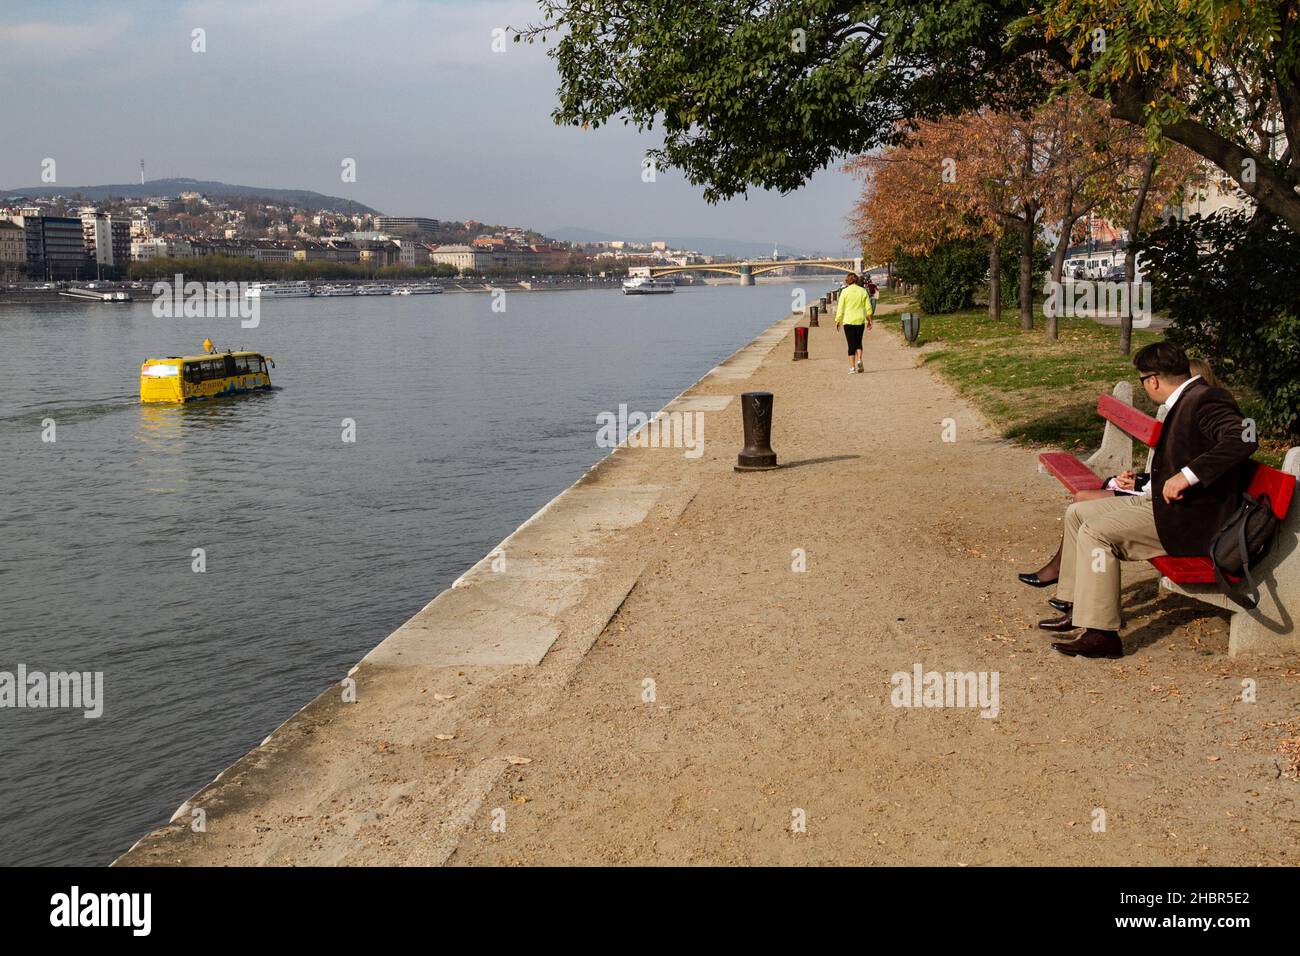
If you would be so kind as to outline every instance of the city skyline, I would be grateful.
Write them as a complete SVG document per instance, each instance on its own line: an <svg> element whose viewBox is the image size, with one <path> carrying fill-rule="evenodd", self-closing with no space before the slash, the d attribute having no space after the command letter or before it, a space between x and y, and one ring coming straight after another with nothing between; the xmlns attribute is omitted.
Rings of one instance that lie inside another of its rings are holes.
<svg viewBox="0 0 1300 956"><path fill-rule="evenodd" d="M523 224L545 233L573 227L619 236L687 235L753 240L830 253L848 251L846 214L856 194L856 182L837 170L825 170L804 189L785 196L762 193L712 206L675 170L656 170L653 183L643 181L644 154L658 139L621 126L591 131L555 126L549 115L555 104L555 71L541 47L500 41L493 52L494 31L524 26L540 18L535 3L521 2L456 3L383 0L287 2L272 5L144 2L124 11L114 4L53 2L28 21L0 27L0 75L33 95L15 97L0 108L5 126L25 133L0 159L3 188L137 182L142 158L149 180L177 176L275 188L303 188L350 199L396 215ZM41 181L46 158L57 162L55 183ZM343 178L347 160L355 162L355 181Z"/></svg>

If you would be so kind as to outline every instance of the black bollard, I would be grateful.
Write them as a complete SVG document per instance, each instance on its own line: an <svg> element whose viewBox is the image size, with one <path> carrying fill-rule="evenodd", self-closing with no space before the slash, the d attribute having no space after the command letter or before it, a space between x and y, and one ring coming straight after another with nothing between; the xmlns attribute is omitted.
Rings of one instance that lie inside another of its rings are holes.
<svg viewBox="0 0 1300 956"><path fill-rule="evenodd" d="M745 446L739 454L735 471L771 470L777 468L777 457L770 444L773 403L773 392L742 392L741 401Z"/></svg>
<svg viewBox="0 0 1300 956"><path fill-rule="evenodd" d="M818 316L818 307L814 305L809 307L809 327L819 327Z"/></svg>
<svg viewBox="0 0 1300 956"><path fill-rule="evenodd" d="M803 326L797 326L795 329L794 360L808 359L808 328Z"/></svg>

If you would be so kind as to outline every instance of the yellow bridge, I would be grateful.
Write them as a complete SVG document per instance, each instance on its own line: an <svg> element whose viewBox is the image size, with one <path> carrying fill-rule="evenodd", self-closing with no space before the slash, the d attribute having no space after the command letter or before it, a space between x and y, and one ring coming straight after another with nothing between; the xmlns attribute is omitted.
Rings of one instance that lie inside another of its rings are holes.
<svg viewBox="0 0 1300 956"><path fill-rule="evenodd" d="M659 277L685 272L711 272L738 276L741 285L752 285L755 276L791 267L807 266L827 268L844 272L862 273L863 259L857 258L794 259L767 261L743 261L685 265L633 267L629 269L629 276Z"/></svg>

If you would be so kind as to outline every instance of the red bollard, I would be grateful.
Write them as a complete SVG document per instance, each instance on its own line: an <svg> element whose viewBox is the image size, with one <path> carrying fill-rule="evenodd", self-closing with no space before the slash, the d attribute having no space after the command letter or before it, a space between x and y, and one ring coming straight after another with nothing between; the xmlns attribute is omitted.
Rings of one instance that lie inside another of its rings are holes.
<svg viewBox="0 0 1300 956"><path fill-rule="evenodd" d="M795 331L794 360L808 359L808 328L803 326L796 326Z"/></svg>

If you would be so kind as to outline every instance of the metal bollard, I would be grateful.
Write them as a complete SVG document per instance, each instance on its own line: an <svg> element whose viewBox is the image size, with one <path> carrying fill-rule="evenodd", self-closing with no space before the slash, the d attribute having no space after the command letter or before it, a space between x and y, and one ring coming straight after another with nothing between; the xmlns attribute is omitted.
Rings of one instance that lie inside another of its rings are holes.
<svg viewBox="0 0 1300 956"><path fill-rule="evenodd" d="M819 311L817 305L809 306L809 327L819 327L818 316Z"/></svg>
<svg viewBox="0 0 1300 956"><path fill-rule="evenodd" d="M803 326L797 326L795 329L794 360L806 359L809 357L808 350L808 328Z"/></svg>
<svg viewBox="0 0 1300 956"><path fill-rule="evenodd" d="M743 471L771 470L777 468L777 457L770 444L773 403L773 393L758 391L741 393L741 405L745 446L739 454L734 470Z"/></svg>
<svg viewBox="0 0 1300 956"><path fill-rule="evenodd" d="M919 334L921 321L919 313L903 313L901 319L901 325L905 338L909 345L915 345Z"/></svg>

